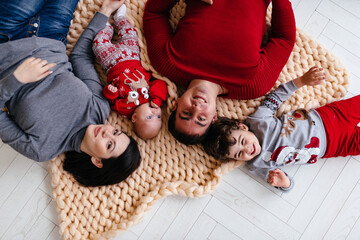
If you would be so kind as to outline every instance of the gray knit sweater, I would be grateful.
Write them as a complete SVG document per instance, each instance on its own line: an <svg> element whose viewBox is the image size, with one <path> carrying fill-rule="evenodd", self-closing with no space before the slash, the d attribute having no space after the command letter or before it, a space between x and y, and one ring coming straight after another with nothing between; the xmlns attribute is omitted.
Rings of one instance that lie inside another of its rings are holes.
<svg viewBox="0 0 360 240"><path fill-rule="evenodd" d="M94 59L91 47L93 38L105 25L108 19L105 15L97 13L78 41L71 54L72 66L69 61L64 44L60 41L38 37L21 39L0 44L0 109L6 105L10 113L0 112L0 136L3 142L8 144L17 151L29 158L38 161L48 161L62 152L71 150L80 151L80 145L88 125L93 124L103 124L110 112L109 104L102 94L103 89L93 64ZM47 60L50 63L58 64L52 69L53 73L36 83L23 84L14 77L13 72L20 63L31 56Z"/></svg>
<svg viewBox="0 0 360 240"><path fill-rule="evenodd" d="M278 87L274 92L270 93L255 113L251 115L247 118L246 123L259 140L262 149L260 154L248 163L249 168L252 173L259 176L267 181L269 171L285 165L298 164L310 164L314 163L325 154L326 148L326 138L325 129L320 115L314 110L306 111L302 109L285 114L278 118L274 116L281 103L290 97L297 88L292 81ZM290 188L279 188L283 191L288 191L293 188L294 182L292 178L288 176L291 182Z"/></svg>

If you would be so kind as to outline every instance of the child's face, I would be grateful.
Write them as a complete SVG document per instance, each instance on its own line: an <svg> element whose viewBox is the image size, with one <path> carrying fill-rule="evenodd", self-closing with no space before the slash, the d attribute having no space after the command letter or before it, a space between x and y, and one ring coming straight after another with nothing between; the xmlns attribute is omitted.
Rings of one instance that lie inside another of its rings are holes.
<svg viewBox="0 0 360 240"><path fill-rule="evenodd" d="M135 130L138 136L145 140L148 139L152 138L156 136L160 130L162 121L161 118L161 109L160 107L156 108L151 107L150 103L144 103L136 108L135 111L132 116L132 121L135 125Z"/></svg>
<svg viewBox="0 0 360 240"><path fill-rule="evenodd" d="M134 113L133 115L136 119L135 121L139 120L142 121L161 121L161 109L160 107L156 108L151 107L150 103L145 103L143 104L142 104L136 108Z"/></svg>
<svg viewBox="0 0 360 240"><path fill-rule="evenodd" d="M229 152L227 156L226 155L227 158L242 161L247 161L252 159L258 155L259 155L261 151L261 147L259 142L257 138L253 132L249 131L248 127L244 124L240 123L239 126L240 128L237 130L232 130L230 137L234 138L234 139L236 143L233 145L229 147Z"/></svg>

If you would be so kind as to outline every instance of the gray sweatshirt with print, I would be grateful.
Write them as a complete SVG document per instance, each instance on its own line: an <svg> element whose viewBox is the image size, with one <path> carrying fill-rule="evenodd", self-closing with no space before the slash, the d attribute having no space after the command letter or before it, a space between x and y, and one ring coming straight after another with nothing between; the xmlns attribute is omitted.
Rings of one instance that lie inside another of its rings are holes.
<svg viewBox="0 0 360 240"><path fill-rule="evenodd" d="M308 111L301 109L285 114L279 118L275 116L277 110L283 102L289 98L297 88L292 81L279 86L276 90L268 95L257 111L246 119L246 123L259 140L262 149L260 154L247 163L251 173L259 176L267 181L269 171L285 165L296 164L310 164L314 163L325 154L326 148L326 136L324 126L320 115L314 110ZM279 188L285 192L291 190L294 185L293 177L288 176L291 182L290 188Z"/></svg>
<svg viewBox="0 0 360 240"><path fill-rule="evenodd" d="M17 151L29 158L38 161L48 161L62 152L71 150L80 151L80 145L88 125L93 124L103 124L110 112L109 104L102 94L103 89L93 64L94 59L91 47L93 38L105 25L108 19L105 15L97 13L78 41L71 54L72 66L66 54L66 49L63 43L59 41L40 37L21 39L0 44L0 108L7 107L10 113L0 111L0 137L4 143L8 144ZM19 64L31 56L47 60L50 63L58 64L52 69L53 73L36 83L23 84L14 77L13 73Z"/></svg>

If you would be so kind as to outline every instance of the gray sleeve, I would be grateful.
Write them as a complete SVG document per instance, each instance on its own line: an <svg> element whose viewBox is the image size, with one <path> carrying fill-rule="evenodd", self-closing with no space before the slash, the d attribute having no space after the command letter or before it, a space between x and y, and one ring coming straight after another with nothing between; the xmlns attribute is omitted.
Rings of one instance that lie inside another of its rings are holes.
<svg viewBox="0 0 360 240"><path fill-rule="evenodd" d="M9 100L20 87L24 85L24 84L17 80L13 73L10 73L10 74L1 79L0 80L0 106L2 109L5 103L5 102Z"/></svg>
<svg viewBox="0 0 360 240"><path fill-rule="evenodd" d="M72 51L70 55L72 65L74 70L74 74L86 84L93 93L95 95L101 98L105 99L102 94L103 87L101 83L97 73L94 65L95 57L92 50L92 44L93 40L97 33L105 27L108 17L98 12L97 12L91 21L78 40Z"/></svg>
<svg viewBox="0 0 360 240"><path fill-rule="evenodd" d="M264 101L259 107L254 114L250 115L246 120L246 122L249 126L252 131L258 136L272 134L278 129L280 129L282 124L281 120L275 117L276 112L282 103L290 97L297 88L293 82L294 81L289 82L281 85L274 91L268 95ZM258 176L263 179L267 182L268 175L269 171L276 169L278 167L274 164L270 163L265 163L263 159L258 158L250 162L248 166L251 173ZM294 185L293 179L289 175L288 177L291 183L289 188L277 188L284 192L290 191ZM262 142L262 147L266 149L266 145L272 143L266 142L268 143Z"/></svg>
<svg viewBox="0 0 360 240"><path fill-rule="evenodd" d="M292 177L286 174L290 181L290 186L287 188L279 187L278 189L282 190L281 191L286 193L293 189L294 185L294 181Z"/></svg>
<svg viewBox="0 0 360 240"><path fill-rule="evenodd" d="M274 170L278 167L274 166L269 168L263 168L255 166L258 164L250 163L248 167L249 168L249 172L265 180L265 182L267 182L269 171ZM284 192L288 192L293 189L294 185L294 181L292 177L289 176L286 172L282 170L287 176L288 177L290 181L290 185L288 188L276 187L274 187Z"/></svg>
<svg viewBox="0 0 360 240"><path fill-rule="evenodd" d="M250 173L259 177L267 182L267 179L269 171L274 169L276 168L264 168L258 167L253 164L249 164L248 167Z"/></svg>
<svg viewBox="0 0 360 240"><path fill-rule="evenodd" d="M267 96L263 103L260 105L268 108L273 112L271 113L276 114L276 112L282 103L290 97L297 89L296 85L291 81L281 85L275 90Z"/></svg>
<svg viewBox="0 0 360 240"><path fill-rule="evenodd" d="M265 122L267 126L271 126L276 123L277 119L276 119L275 115L278 109L284 101L288 99L297 89L293 81L289 82L281 85L275 90L268 95L263 102L253 114L248 117L246 121L250 126L250 128L253 128L255 123L256 124L260 122L258 121ZM266 129L261 129L264 131Z"/></svg>
<svg viewBox="0 0 360 240"><path fill-rule="evenodd" d="M33 141L36 141L35 137L24 132L13 120L6 111L2 111L5 104L13 95L15 91L19 89L23 84L16 79L12 72L11 74L0 80L0 107L1 105L0 114L0 137L4 143L8 144L17 151L29 158L39 161L39 157L37 153L36 149L34 149Z"/></svg>

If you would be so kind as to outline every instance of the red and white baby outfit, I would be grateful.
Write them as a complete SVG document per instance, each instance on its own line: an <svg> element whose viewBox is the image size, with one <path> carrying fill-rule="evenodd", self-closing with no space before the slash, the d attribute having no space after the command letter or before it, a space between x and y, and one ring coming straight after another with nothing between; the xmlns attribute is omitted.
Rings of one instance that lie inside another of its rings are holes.
<svg viewBox="0 0 360 240"><path fill-rule="evenodd" d="M119 40L115 45L111 41L114 32L113 27L109 24L102 30L98 33L94 39L92 47L96 57L107 74L107 79L108 85L104 87L103 94L110 102L111 108L119 113L122 117L130 118L137 106L151 101L161 107L166 98L167 91L167 87L165 82L161 80L155 80L150 83L151 74L144 69L141 65L140 58L140 53L136 30L126 18L123 13L119 13L120 8L114 17L114 24L118 31ZM117 91L113 92L110 85L116 86Z"/></svg>

